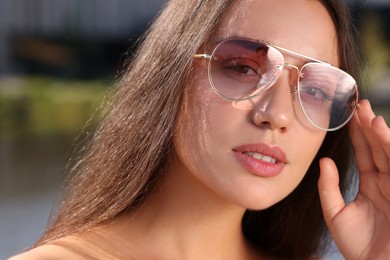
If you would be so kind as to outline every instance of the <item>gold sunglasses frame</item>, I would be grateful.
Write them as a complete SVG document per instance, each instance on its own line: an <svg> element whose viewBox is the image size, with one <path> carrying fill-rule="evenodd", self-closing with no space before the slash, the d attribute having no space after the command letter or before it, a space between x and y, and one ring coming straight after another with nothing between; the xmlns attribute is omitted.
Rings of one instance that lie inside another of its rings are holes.
<svg viewBox="0 0 390 260"><path fill-rule="evenodd" d="M285 67L289 67L297 70L298 74L297 85L292 93L297 94L301 108L309 122L317 128L324 131L334 131L339 129L346 125L350 120L355 112L359 107L359 95L356 81L351 75L337 67L330 64L330 63L301 54L276 45L274 45L262 40L256 40L244 38L236 37L231 37L219 42L214 48L211 54L195 54L193 58L201 59L205 59L209 60L208 67L208 76L211 86L216 93L223 98L231 101L235 101L246 100L262 94L273 86L278 79L281 72ZM267 87L263 90L253 95L250 95L243 98L231 98L224 95L216 88L212 80L211 73L211 61L214 54L218 47L228 41L233 41L231 40L236 40L247 41L257 43L264 45L269 48L273 48L280 53L283 59L283 64L277 66L279 73L273 80L269 82ZM302 69L306 66L313 63L319 63L324 65L329 66L347 75L353 79L355 83L356 99L351 103L352 111L351 115L347 118L345 122L338 126L333 128L324 128L316 124L309 116L306 111L298 94L299 82L299 78L302 74ZM288 63L284 63L284 57L283 53L309 61L300 68L292 64Z"/></svg>

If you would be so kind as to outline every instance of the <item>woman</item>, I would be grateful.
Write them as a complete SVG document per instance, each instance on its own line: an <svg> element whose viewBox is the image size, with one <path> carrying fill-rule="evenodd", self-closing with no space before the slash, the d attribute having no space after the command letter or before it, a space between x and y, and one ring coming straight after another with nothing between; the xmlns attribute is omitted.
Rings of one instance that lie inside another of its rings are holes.
<svg viewBox="0 0 390 260"><path fill-rule="evenodd" d="M357 49L346 11L341 1L292 0L190 1L171 0L150 30L119 84L115 99L89 146L74 166L67 192L53 221L35 248L14 259L84 258L109 259L252 259L284 258L300 259L321 257L326 247L326 223L339 249L346 259L379 259L390 253L389 227L390 207L389 180L390 131L382 117L375 117L367 100L357 102L356 79L358 72ZM339 190L344 193L350 183L347 172L351 167L349 134L351 136L360 177L360 190L355 200L346 206Z"/></svg>

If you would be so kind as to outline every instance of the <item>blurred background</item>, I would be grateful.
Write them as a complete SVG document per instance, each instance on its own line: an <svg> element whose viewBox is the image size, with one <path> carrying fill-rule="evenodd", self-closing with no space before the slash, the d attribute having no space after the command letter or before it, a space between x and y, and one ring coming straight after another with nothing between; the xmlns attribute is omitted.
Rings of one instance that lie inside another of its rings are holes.
<svg viewBox="0 0 390 260"><path fill-rule="evenodd" d="M39 236L47 223L51 208L58 197L65 174L65 167L77 143L77 138L82 132L91 131L97 123L93 120L89 120L91 115L100 109L100 104L109 90L124 61L134 47L136 39L142 34L167 0L0 0L0 260L29 247ZM360 31L362 40L362 49L368 49L364 54L366 67L363 74L366 97L370 98L376 112L382 114L390 123L390 2L386 0L348 0L353 9L354 19ZM84 126L89 119L88 127Z"/></svg>
<svg viewBox="0 0 390 260"><path fill-rule="evenodd" d="M85 130L85 123L90 119L91 115L100 109L100 103L111 87L115 77L133 48L138 37L143 33L165 2L164 0L0 0L0 259L4 259L30 246L40 235L46 224L52 207L58 197L65 174L65 167L74 149L80 133L92 130L97 123L91 120Z"/></svg>

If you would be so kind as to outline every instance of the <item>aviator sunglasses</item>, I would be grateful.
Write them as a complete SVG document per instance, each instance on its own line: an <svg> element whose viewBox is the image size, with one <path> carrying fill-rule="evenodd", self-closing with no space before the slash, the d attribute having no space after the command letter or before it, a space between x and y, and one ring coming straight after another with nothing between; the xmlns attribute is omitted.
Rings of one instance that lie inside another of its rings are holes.
<svg viewBox="0 0 390 260"><path fill-rule="evenodd" d="M193 58L203 58L208 59L208 75L210 83L214 91L223 98L233 101L247 100L263 93L273 86L285 67L296 69L298 73L296 86L293 91L298 97L300 105L305 116L315 127L325 131L333 131L341 128L349 121L358 106L358 92L355 79L344 71L325 62L261 41L239 38L229 38L219 43L210 54L196 54ZM300 68L291 64L285 63L282 52L308 61Z"/></svg>

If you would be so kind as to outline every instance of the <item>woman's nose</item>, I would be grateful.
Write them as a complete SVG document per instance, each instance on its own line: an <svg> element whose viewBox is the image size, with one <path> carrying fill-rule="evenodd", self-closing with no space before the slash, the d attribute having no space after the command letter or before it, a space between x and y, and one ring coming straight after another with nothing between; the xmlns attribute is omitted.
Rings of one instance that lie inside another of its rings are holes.
<svg viewBox="0 0 390 260"><path fill-rule="evenodd" d="M273 86L264 93L256 97L255 105L251 112L252 112L252 122L259 127L273 129L271 130L279 129L286 132L289 128L294 116L294 87L293 86L296 81L292 81L287 70L285 70L280 76Z"/></svg>

